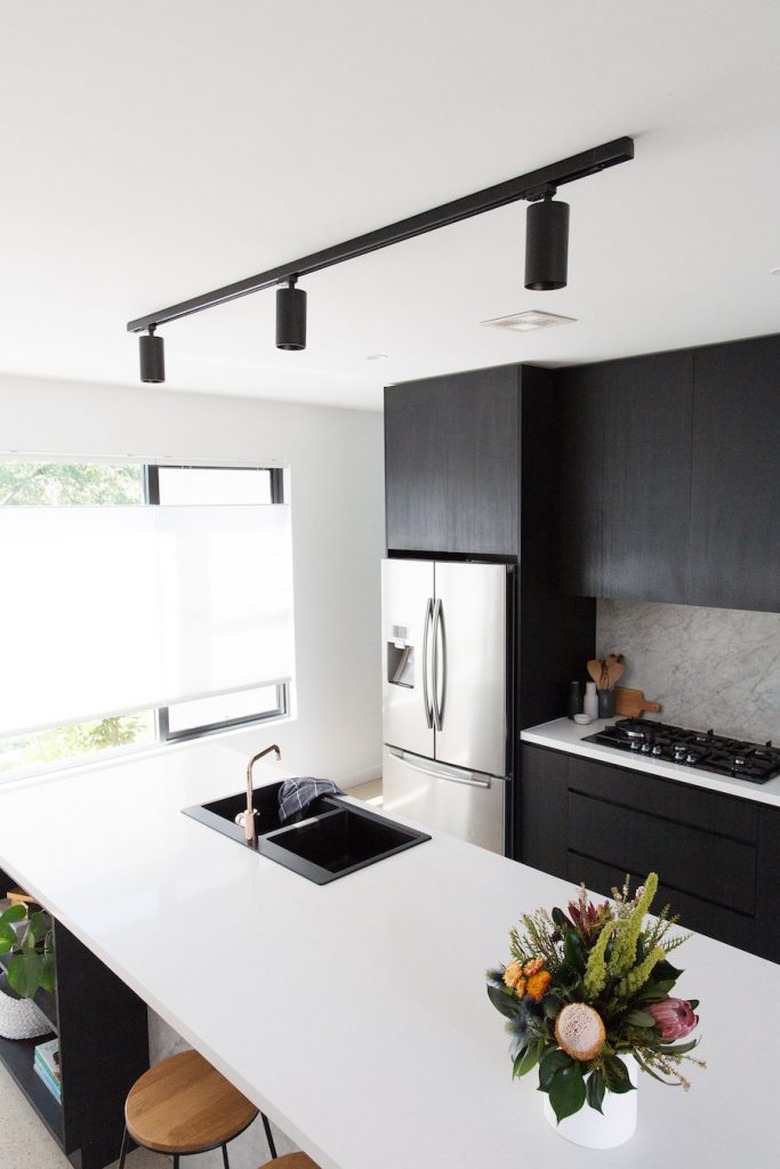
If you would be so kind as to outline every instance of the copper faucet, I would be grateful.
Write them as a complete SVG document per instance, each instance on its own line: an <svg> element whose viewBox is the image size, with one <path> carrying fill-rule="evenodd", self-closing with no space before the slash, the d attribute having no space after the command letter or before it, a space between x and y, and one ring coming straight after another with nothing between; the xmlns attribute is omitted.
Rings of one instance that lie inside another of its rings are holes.
<svg viewBox="0 0 780 1169"><path fill-rule="evenodd" d="M274 744L255 754L249 761L246 774L247 778L247 808L244 817L244 824L246 844L255 849L257 845L257 833L255 823L256 811L253 806L253 789L252 770L255 763L270 752L274 752L277 760L281 760L281 752L279 747Z"/></svg>

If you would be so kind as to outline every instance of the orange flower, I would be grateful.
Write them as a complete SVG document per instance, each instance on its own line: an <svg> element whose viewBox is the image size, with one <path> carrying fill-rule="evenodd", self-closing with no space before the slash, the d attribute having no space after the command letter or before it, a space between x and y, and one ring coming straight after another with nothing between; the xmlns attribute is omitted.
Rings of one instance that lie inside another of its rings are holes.
<svg viewBox="0 0 780 1169"><path fill-rule="evenodd" d="M527 960L523 965L523 974L527 977L535 974L542 969L543 963L541 956Z"/></svg>
<svg viewBox="0 0 780 1169"><path fill-rule="evenodd" d="M530 976L527 980L526 990L530 998L537 1002L540 1001L546 992L552 980L550 973L544 970L539 970Z"/></svg>
<svg viewBox="0 0 780 1169"><path fill-rule="evenodd" d="M503 975L503 980L506 986L515 989L519 981L523 981L522 976L523 969L521 962L513 961L506 968Z"/></svg>

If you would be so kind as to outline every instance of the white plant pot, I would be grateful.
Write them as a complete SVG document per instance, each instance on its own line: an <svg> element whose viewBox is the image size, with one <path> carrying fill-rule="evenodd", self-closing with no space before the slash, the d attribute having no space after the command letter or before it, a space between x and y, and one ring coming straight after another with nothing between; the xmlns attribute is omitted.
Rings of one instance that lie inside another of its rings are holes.
<svg viewBox="0 0 780 1169"><path fill-rule="evenodd" d="M627 1068L630 1080L635 1090L618 1094L605 1092L601 1113L585 1104L578 1112L558 1123L547 1093L544 1093L543 1110L545 1118L558 1135L575 1144L585 1147L599 1149L613 1148L627 1142L636 1131L638 1106L638 1066L633 1056L621 1056Z"/></svg>
<svg viewBox="0 0 780 1169"><path fill-rule="evenodd" d="M10 1039L27 1039L43 1035L52 1031L52 1025L33 1000L26 998L15 998L0 989L0 1036Z"/></svg>

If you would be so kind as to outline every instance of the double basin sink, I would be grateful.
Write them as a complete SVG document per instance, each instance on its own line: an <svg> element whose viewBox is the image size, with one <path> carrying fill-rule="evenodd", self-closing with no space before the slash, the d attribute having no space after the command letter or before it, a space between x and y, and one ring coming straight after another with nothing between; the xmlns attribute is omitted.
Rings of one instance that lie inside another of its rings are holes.
<svg viewBox="0 0 780 1169"><path fill-rule="evenodd" d="M282 783L274 783L254 789L253 802L258 840L256 852L318 884L326 884L430 839L428 834L394 822L368 809L357 807L337 796L325 795L317 797L308 808L306 818L294 823L281 824L279 818L279 793ZM246 810L246 793L240 793L208 803L185 808L184 813L248 848L243 828L236 824L236 817Z"/></svg>

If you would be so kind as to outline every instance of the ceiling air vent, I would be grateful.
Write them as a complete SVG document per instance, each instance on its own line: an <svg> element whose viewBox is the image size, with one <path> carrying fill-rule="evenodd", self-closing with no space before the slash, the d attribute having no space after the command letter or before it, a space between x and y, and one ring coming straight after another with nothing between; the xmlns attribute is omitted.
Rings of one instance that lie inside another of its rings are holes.
<svg viewBox="0 0 780 1169"><path fill-rule="evenodd" d="M544 311L530 310L527 311L479 322L484 325L522 332L572 323L576 323L577 319Z"/></svg>

